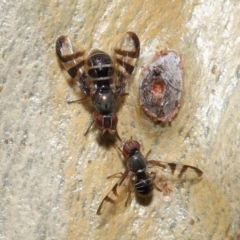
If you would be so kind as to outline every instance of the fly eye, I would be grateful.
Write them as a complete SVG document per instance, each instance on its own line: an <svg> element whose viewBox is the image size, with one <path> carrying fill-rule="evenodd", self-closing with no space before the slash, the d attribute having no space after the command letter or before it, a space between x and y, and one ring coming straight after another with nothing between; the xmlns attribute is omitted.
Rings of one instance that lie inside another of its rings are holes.
<svg viewBox="0 0 240 240"><path fill-rule="evenodd" d="M139 151L140 151L140 143L137 141L133 141L134 143L135 148Z"/></svg>
<svg viewBox="0 0 240 240"><path fill-rule="evenodd" d="M117 123L118 121L118 117L114 114L112 114L111 117L112 124L112 128L116 128Z"/></svg>
<svg viewBox="0 0 240 240"><path fill-rule="evenodd" d="M95 113L97 114L94 114L94 121L97 126L101 128L103 125L103 115L99 114Z"/></svg>
<svg viewBox="0 0 240 240"><path fill-rule="evenodd" d="M118 120L117 116L115 114L109 115L103 115L95 113L94 116L94 120L97 126L101 128L108 129L112 129L116 128L116 127Z"/></svg>
<svg viewBox="0 0 240 240"><path fill-rule="evenodd" d="M124 154L128 156L133 154L138 151L140 151L140 145L138 141L130 140L128 141L124 144L123 149Z"/></svg>

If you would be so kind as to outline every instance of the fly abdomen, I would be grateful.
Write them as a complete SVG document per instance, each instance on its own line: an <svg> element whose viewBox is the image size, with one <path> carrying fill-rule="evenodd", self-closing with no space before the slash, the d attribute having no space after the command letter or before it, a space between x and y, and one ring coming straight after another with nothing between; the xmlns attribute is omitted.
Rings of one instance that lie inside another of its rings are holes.
<svg viewBox="0 0 240 240"><path fill-rule="evenodd" d="M143 195L145 196L151 194L153 189L153 185L152 181L149 177L145 172L146 171L139 171L136 175L135 185L135 189L136 191L139 195Z"/></svg>
<svg viewBox="0 0 240 240"><path fill-rule="evenodd" d="M104 52L97 50L95 50L91 52L89 57L88 60L88 74L90 78L94 81L106 81L104 80L110 81L112 78L114 71L111 59L109 55Z"/></svg>

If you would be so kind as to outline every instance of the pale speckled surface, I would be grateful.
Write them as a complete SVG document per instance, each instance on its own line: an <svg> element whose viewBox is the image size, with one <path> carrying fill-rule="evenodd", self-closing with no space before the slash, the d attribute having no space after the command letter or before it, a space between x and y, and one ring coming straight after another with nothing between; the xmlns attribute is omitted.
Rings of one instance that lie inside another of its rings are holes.
<svg viewBox="0 0 240 240"><path fill-rule="evenodd" d="M121 0L116 3L108 1L72 1L68 4L61 1L33 1L0 1L1 16L0 27L0 99L0 164L1 185L0 190L0 239L149 239L235 239L240 230L239 178L240 112L239 114L240 90L239 80L240 76L240 4L238 0L209 2L203 1L131 1ZM119 112L119 134L126 140L132 135L143 143L143 153L152 148L151 158L191 164L204 170L203 180L195 184L188 183L178 186L167 198L155 190L150 206L141 206L133 196L130 206L126 209L121 205L117 208L115 214L98 217L95 213L101 200L113 185L116 180L105 180L107 176L124 169L120 156L112 146L107 146L96 141L97 129L90 131L87 137L83 137L91 111L87 105L67 105L65 100L78 98L79 94L77 89L67 83L68 76L61 71L56 59L54 47L57 35L66 34L73 40L75 46L82 46L86 49L97 47L109 52L122 34L129 30L134 30L141 40L141 56L136 70L127 89L129 94ZM140 79L141 66L148 63L150 54L161 49L174 50L182 55L184 63L184 87L182 105L171 125L156 125L140 110L138 102L138 87Z"/></svg>

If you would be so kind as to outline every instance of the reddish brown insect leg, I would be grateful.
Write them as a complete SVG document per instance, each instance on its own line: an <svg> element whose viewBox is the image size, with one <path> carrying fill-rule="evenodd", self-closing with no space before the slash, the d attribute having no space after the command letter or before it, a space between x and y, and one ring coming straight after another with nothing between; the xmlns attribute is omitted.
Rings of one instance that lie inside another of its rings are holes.
<svg viewBox="0 0 240 240"><path fill-rule="evenodd" d="M118 133L117 128L114 129L117 137L121 142L121 139Z"/></svg>
<svg viewBox="0 0 240 240"><path fill-rule="evenodd" d="M80 103L87 100L89 98L87 96L81 99L73 100L68 100L67 103L69 104L76 103Z"/></svg>
<svg viewBox="0 0 240 240"><path fill-rule="evenodd" d="M164 196L168 196L172 190L169 188L168 187L167 183L165 182L161 182L161 183L157 185L156 183L153 183L154 187L158 190L162 192Z"/></svg>
<svg viewBox="0 0 240 240"><path fill-rule="evenodd" d="M107 177L107 179L114 178L119 178L123 176L123 173L121 172L114 174Z"/></svg>
<svg viewBox="0 0 240 240"><path fill-rule="evenodd" d="M128 187L128 194L127 192L128 195L125 203L125 207L127 207L128 203L130 202L132 189L133 189L133 185L131 181Z"/></svg>
<svg viewBox="0 0 240 240"><path fill-rule="evenodd" d="M94 122L93 118L89 126L84 134L84 136L86 136L92 126Z"/></svg>

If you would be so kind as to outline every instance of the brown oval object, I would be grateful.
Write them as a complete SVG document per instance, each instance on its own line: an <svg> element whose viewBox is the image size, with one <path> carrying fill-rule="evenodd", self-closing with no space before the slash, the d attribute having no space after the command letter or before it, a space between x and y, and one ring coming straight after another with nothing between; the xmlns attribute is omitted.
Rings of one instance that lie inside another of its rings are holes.
<svg viewBox="0 0 240 240"><path fill-rule="evenodd" d="M182 75L183 63L181 58L176 52L170 51L162 51L157 53L155 57L153 62L144 70L143 74L143 78L140 84L140 104L143 109L154 121L171 122L173 118L179 110L182 90Z"/></svg>

